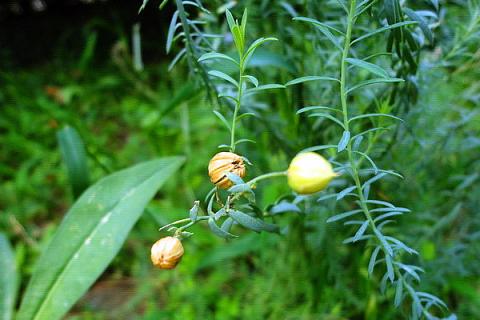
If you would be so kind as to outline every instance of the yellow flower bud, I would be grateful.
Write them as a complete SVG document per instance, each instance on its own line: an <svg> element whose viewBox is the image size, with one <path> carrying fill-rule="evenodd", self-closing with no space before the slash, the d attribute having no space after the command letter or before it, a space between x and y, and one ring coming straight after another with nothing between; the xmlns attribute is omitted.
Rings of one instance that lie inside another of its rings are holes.
<svg viewBox="0 0 480 320"><path fill-rule="evenodd" d="M178 238L169 236L161 239L154 243L151 249L151 260L153 265L161 269L174 269L181 259L184 253L184 250L181 242Z"/></svg>
<svg viewBox="0 0 480 320"><path fill-rule="evenodd" d="M314 152L299 153L291 162L287 172L288 181L289 187L299 194L310 194L318 192L326 188L329 182L338 175L333 170L331 164L326 159Z"/></svg>
<svg viewBox="0 0 480 320"><path fill-rule="evenodd" d="M208 170L211 182L220 188L226 189L232 186L233 182L229 180L225 174L225 172L229 172L233 173L242 178L245 176L246 172L245 165L243 159L238 155L234 153L228 152L220 152L215 155L209 162Z"/></svg>

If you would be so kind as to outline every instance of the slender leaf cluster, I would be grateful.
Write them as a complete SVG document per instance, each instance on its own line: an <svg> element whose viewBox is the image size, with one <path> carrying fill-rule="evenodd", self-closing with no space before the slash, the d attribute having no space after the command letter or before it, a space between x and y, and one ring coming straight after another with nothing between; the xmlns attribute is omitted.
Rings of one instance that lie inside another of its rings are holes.
<svg viewBox="0 0 480 320"><path fill-rule="evenodd" d="M406 208L399 207L387 201L376 198L372 191L373 185L389 176L401 176L396 172L379 168L370 155L376 139L383 133L385 128L374 125L378 123L384 123L387 118L401 120L395 116L385 112L354 114L355 110L352 105L354 91L367 90L372 84L386 84L404 81L403 79L390 76L390 72L366 58L358 58L356 45L372 37L380 37L389 31L388 39L396 38L405 26L419 23L418 19L410 21L388 20L388 24L378 29L358 35L354 34L354 25L363 13L367 11L376 1L361 1L351 0L349 7L343 6L347 14L346 30L338 30L331 21L318 21L311 18L299 17L294 20L308 23L319 30L335 47L341 50L340 69L340 79L333 79L339 82L338 90L341 109L333 107L316 106L300 109L299 113L308 112L311 117L319 117L328 119L338 126L343 133L337 144L315 146L307 150L336 149L337 157L346 161L336 161L337 169L350 177L353 184L336 193L321 197L319 201L333 198L337 201L349 198L353 198L358 207L330 217L327 222L343 221L345 225L355 226L356 230L352 237L345 239L343 243L352 243L364 241L373 248L368 266L368 274L373 275L374 270L382 269L381 289L385 292L388 282L395 288L394 305L399 306L406 297L410 297L412 308L411 315L413 319L425 318L436 319L433 308L446 309L446 305L439 299L431 294L414 289L413 283L420 280L420 273L424 271L416 265L404 263L405 255L412 256L419 254L400 240L385 233L388 226L395 222L395 218L411 211ZM350 83L353 71L362 70L373 76L357 83ZM405 50L404 43L399 48L399 56ZM303 77L290 82L302 82L307 77ZM323 78L319 77L314 80L328 80L332 77ZM392 1L385 1L386 7ZM365 123L370 124L367 130ZM410 12L413 17L418 18L414 14ZM333 36L333 31L339 36Z"/></svg>

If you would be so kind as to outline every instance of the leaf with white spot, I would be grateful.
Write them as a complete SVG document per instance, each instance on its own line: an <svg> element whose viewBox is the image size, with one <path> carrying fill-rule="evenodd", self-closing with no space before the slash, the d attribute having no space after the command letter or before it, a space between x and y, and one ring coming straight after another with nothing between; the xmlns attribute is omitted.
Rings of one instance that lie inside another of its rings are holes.
<svg viewBox="0 0 480 320"><path fill-rule="evenodd" d="M102 273L120 249L131 229L157 191L163 184L183 163L182 157L170 157L145 162L113 174L102 179L85 191L75 204L69 210L52 239L35 266L34 272L26 290L21 306L16 319L21 320L52 320L61 319Z"/></svg>

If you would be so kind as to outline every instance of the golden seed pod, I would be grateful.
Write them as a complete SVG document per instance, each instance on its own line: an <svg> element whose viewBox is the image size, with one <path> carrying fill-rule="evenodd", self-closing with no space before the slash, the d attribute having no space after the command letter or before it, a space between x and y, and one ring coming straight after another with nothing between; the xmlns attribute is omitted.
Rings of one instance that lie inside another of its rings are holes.
<svg viewBox="0 0 480 320"><path fill-rule="evenodd" d="M174 269L181 259L184 253L184 250L181 242L178 238L169 236L161 239L154 243L151 249L151 260L154 266L161 269Z"/></svg>
<svg viewBox="0 0 480 320"><path fill-rule="evenodd" d="M292 190L293 190L299 194L310 194L318 192L326 188L330 181L338 175L333 170L331 164L326 159L314 152L299 153L291 162L287 172L288 183Z"/></svg>
<svg viewBox="0 0 480 320"><path fill-rule="evenodd" d="M209 162L208 171L210 178L211 182L220 188L226 189L232 186L233 182L229 180L225 173L225 172L229 172L233 173L242 178L245 176L246 172L245 165L243 159L238 155L234 153L228 152L220 152L215 155Z"/></svg>

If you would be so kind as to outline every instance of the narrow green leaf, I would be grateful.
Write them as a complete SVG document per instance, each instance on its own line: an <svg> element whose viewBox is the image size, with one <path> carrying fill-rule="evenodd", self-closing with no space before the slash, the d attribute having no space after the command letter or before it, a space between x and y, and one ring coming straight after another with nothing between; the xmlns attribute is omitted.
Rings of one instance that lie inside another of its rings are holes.
<svg viewBox="0 0 480 320"><path fill-rule="evenodd" d="M350 140L350 132L348 131L344 131L341 139L338 144L337 152L340 152L344 150L347 146Z"/></svg>
<svg viewBox="0 0 480 320"><path fill-rule="evenodd" d="M258 87L259 84L258 79L253 76L249 75L245 75L241 77L244 78L251 82L255 87Z"/></svg>
<svg viewBox="0 0 480 320"><path fill-rule="evenodd" d="M192 222L197 220L198 213L199 209L200 203L199 201L195 201L194 204L194 206L190 209L189 214L189 216Z"/></svg>
<svg viewBox="0 0 480 320"><path fill-rule="evenodd" d="M37 262L17 315L17 320L56 320L62 318L102 273L120 249L129 232L158 189L180 166L184 160L179 157L170 157L145 162L105 177L85 191L68 212L43 254Z"/></svg>
<svg viewBox="0 0 480 320"><path fill-rule="evenodd" d="M229 61L235 64L236 65L238 65L238 62L234 59L224 54L215 52L210 52L202 55L198 60L200 62L208 60L216 59L220 59Z"/></svg>
<svg viewBox="0 0 480 320"><path fill-rule="evenodd" d="M232 32L233 34L233 29L236 24L235 19L234 19L232 14L231 13L227 8L226 10L226 14L227 22L231 33Z"/></svg>
<svg viewBox="0 0 480 320"><path fill-rule="evenodd" d="M340 214L335 215L327 219L326 222L329 223L341 220L359 213L364 211L361 209L357 209L355 210L348 211Z"/></svg>
<svg viewBox="0 0 480 320"><path fill-rule="evenodd" d="M256 144L256 141L248 139L240 139L236 141L235 144L236 145L243 143L251 143Z"/></svg>
<svg viewBox="0 0 480 320"><path fill-rule="evenodd" d="M372 254L369 261L368 269L368 273L371 277L372 275L374 270L375 264L376 266L376 261L379 251L380 253L381 247L379 246L377 246L372 253Z"/></svg>
<svg viewBox="0 0 480 320"><path fill-rule="evenodd" d="M396 288L394 302L395 307L399 307L403 299L403 283L402 279L398 279L396 283Z"/></svg>
<svg viewBox="0 0 480 320"><path fill-rule="evenodd" d="M229 232L232 227L234 223L234 221L231 217L227 217L224 221L221 226L221 229L226 232Z"/></svg>
<svg viewBox="0 0 480 320"><path fill-rule="evenodd" d="M321 145L317 146L313 146L302 150L301 152L305 152L318 151L332 148L336 149L337 147L337 145Z"/></svg>
<svg viewBox="0 0 480 320"><path fill-rule="evenodd" d="M362 152L358 151L352 151L355 153L360 155L366 159L371 165L374 170L374 173L377 174L378 172L378 168L372 159L366 154Z"/></svg>
<svg viewBox="0 0 480 320"><path fill-rule="evenodd" d="M344 113L340 110L335 108L322 106L307 106L309 107L304 107L298 110L296 113L299 114L314 110L328 110L330 111Z"/></svg>
<svg viewBox="0 0 480 320"><path fill-rule="evenodd" d="M377 237L388 254L389 256L393 256L393 251L390 245L385 237L381 232L376 229L374 231ZM394 280L392 279L391 279L392 281Z"/></svg>
<svg viewBox="0 0 480 320"><path fill-rule="evenodd" d="M296 21L301 21L306 22L312 24L316 26L319 26L330 29L334 31L343 35L344 35L344 32L326 23L321 22L315 19L310 18L306 17L294 17L293 20Z"/></svg>
<svg viewBox="0 0 480 320"><path fill-rule="evenodd" d="M394 268L393 269L393 264L392 260L391 255L385 255L385 259L387 270L388 277L392 283L395 279Z"/></svg>
<svg viewBox="0 0 480 320"><path fill-rule="evenodd" d="M420 28L430 43L433 43L433 34L424 18L411 9L409 8L403 8L403 10L408 16L411 19L418 22Z"/></svg>
<svg viewBox="0 0 480 320"><path fill-rule="evenodd" d="M229 82L238 88L239 86L238 82L228 75L220 71L216 70L212 70L208 72L209 75L220 78Z"/></svg>
<svg viewBox="0 0 480 320"><path fill-rule="evenodd" d="M383 32L408 25L413 25L418 23L414 21L403 21L405 22L400 22L390 25L374 30L374 31L359 37L351 42L351 45L370 37Z"/></svg>
<svg viewBox="0 0 480 320"><path fill-rule="evenodd" d="M231 127L230 125L223 115L219 112L215 110L213 110L213 112L221 121L226 127L229 131L231 131Z"/></svg>
<svg viewBox="0 0 480 320"><path fill-rule="evenodd" d="M237 210L230 210L229 215L237 222L241 225L247 228L257 232L265 231L272 232L278 232L279 230L278 226L264 222L264 221Z"/></svg>
<svg viewBox="0 0 480 320"><path fill-rule="evenodd" d="M169 29L168 29L166 45L166 50L167 54L169 53L172 45L174 36L177 28L177 21L179 12L177 11L175 11L170 22Z"/></svg>
<svg viewBox="0 0 480 320"><path fill-rule="evenodd" d="M89 173L85 148L82 139L74 128L67 126L66 127L57 132L57 138L61 154L67 170L74 197L78 197L90 184L89 177Z"/></svg>
<svg viewBox="0 0 480 320"><path fill-rule="evenodd" d="M266 85L261 85L255 88L250 89L246 90L245 95L254 94L265 90L278 89L284 89L285 87L284 85L278 84L268 84Z"/></svg>
<svg viewBox="0 0 480 320"><path fill-rule="evenodd" d="M371 79L363 81L356 85L355 85L347 90L347 94L348 94L355 90L369 85L383 83L391 83L404 82L404 80L399 78L374 78L376 79Z"/></svg>
<svg viewBox="0 0 480 320"><path fill-rule="evenodd" d="M185 47L178 52L172 60L168 67L168 71L170 72L174 67L182 58L186 56L186 53L187 51Z"/></svg>
<svg viewBox="0 0 480 320"><path fill-rule="evenodd" d="M222 238L227 239L239 237L228 232L217 226L217 225L213 217L210 217L208 220L208 225L211 231L216 235Z"/></svg>
<svg viewBox="0 0 480 320"><path fill-rule="evenodd" d="M360 115L353 117L348 120L349 123L354 121L356 120L373 117L386 117L401 121L402 123L403 121L404 120L400 118L389 114L377 113L372 113L370 114L366 114Z"/></svg>
<svg viewBox="0 0 480 320"><path fill-rule="evenodd" d="M277 41L278 39L273 37L269 37L265 38L262 37L253 42L247 50L243 58L243 65L246 67L248 64L255 51L259 46L268 41Z"/></svg>
<svg viewBox="0 0 480 320"><path fill-rule="evenodd" d="M14 253L8 240L4 234L0 232L0 320L12 320L16 297L16 288L17 274Z"/></svg>
<svg viewBox="0 0 480 320"><path fill-rule="evenodd" d="M336 123L345 130L345 126L344 125L340 120L329 114L325 113L312 113L314 114L310 114L309 117L321 117L326 118Z"/></svg>
<svg viewBox="0 0 480 320"><path fill-rule="evenodd" d="M357 231L353 238L353 242L355 242L359 240L364 234L368 226L369 222L368 220L366 221L363 222L363 223Z"/></svg>
<svg viewBox="0 0 480 320"><path fill-rule="evenodd" d="M345 59L348 63L354 66L359 67L379 76L385 78L389 78L389 76L388 72L379 66L375 64L364 61L359 59L352 58L348 58L346 59Z"/></svg>
<svg viewBox="0 0 480 320"><path fill-rule="evenodd" d="M348 187L339 192L336 196L336 199L337 201L342 199L351 192L357 188L356 186L352 186Z"/></svg>
<svg viewBox="0 0 480 320"><path fill-rule="evenodd" d="M323 80L326 81L334 81L339 82L339 80L335 78L322 76L306 76L298 78L297 78L287 82L284 86L288 86L306 82L311 81Z"/></svg>

